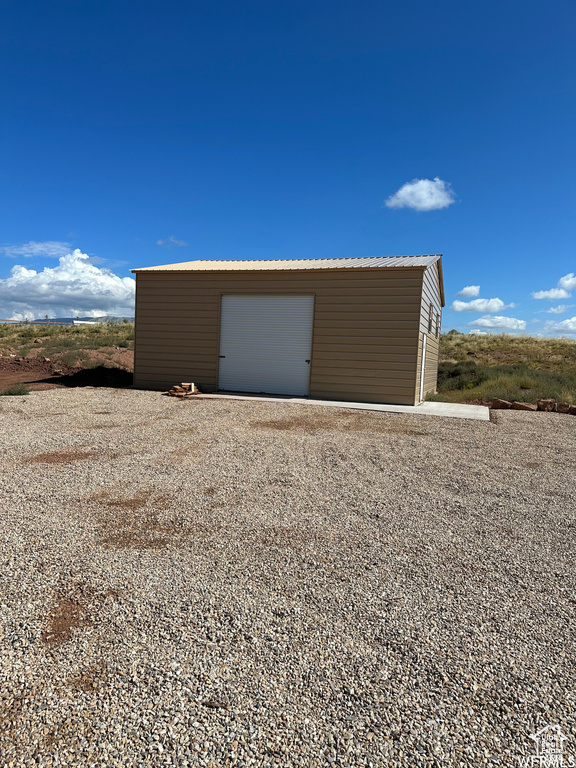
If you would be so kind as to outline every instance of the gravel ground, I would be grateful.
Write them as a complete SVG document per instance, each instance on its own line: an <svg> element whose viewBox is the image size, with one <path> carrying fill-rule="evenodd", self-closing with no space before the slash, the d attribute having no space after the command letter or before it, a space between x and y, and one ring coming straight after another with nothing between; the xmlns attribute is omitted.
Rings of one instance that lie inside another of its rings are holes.
<svg viewBox="0 0 576 768"><path fill-rule="evenodd" d="M568 738L565 754L576 754L574 541L576 418L558 414L498 412L493 423L339 410L268 402L181 401L139 391L79 389L39 392L0 400L0 505L2 540L0 559L0 766L447 766L518 765L517 756L535 752L529 735L547 723L560 724Z"/></svg>

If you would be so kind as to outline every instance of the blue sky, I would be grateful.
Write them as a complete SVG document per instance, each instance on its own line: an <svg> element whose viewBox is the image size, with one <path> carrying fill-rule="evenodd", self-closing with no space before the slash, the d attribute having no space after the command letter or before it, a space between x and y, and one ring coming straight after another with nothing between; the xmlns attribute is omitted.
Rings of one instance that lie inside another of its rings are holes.
<svg viewBox="0 0 576 768"><path fill-rule="evenodd" d="M494 0L386 2L226 2L68 1L4 0L1 11L0 234L0 317L98 311L123 314L131 305L130 268L200 258L291 258L443 253L447 302L443 329L516 331L576 335L576 212L575 175L576 5L571 1ZM465 286L480 286L457 300L477 304L448 309ZM550 298L533 298L531 294L551 290ZM389 207L390 198L409 207Z"/></svg>

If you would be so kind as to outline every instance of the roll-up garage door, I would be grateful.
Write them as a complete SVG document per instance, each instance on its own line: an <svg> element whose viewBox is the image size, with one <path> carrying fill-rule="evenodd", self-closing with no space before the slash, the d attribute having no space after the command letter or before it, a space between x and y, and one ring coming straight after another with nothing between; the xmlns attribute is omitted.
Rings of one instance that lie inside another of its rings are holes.
<svg viewBox="0 0 576 768"><path fill-rule="evenodd" d="M222 296L220 328L219 369L219 390L308 396L309 382L314 306L314 296L256 296L252 295L238 296Z"/></svg>

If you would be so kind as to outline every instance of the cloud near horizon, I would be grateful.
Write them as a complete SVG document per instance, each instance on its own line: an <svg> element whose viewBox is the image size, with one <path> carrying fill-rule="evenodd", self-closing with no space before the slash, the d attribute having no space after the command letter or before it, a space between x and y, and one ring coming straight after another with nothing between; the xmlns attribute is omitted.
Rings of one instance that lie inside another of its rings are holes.
<svg viewBox="0 0 576 768"><path fill-rule="evenodd" d="M547 321L543 328L544 332L567 334L576 334L576 315L574 317L560 321Z"/></svg>
<svg viewBox="0 0 576 768"><path fill-rule="evenodd" d="M418 211L425 211L438 210L446 208L455 202L455 197L450 185L436 176L433 180L427 179L415 179L406 183L385 201L386 207L393 209L408 208Z"/></svg>
<svg viewBox="0 0 576 768"><path fill-rule="evenodd" d="M40 319L46 316L51 317L86 315L95 316L108 314L117 315L134 315L135 279L128 277L122 278L108 269L96 266L88 255L76 250L60 257L58 266L37 271L17 264L13 267L8 278L0 279L0 315L7 319Z"/></svg>
<svg viewBox="0 0 576 768"><path fill-rule="evenodd" d="M465 297L475 297L479 296L480 289L480 285L470 285L466 286L457 293L456 296Z"/></svg>
<svg viewBox="0 0 576 768"><path fill-rule="evenodd" d="M490 313L497 312L507 308L512 308L516 305L512 304L505 304L501 299L497 298L486 299L478 298L468 302L457 300L453 301L450 310L458 312L467 311Z"/></svg>
<svg viewBox="0 0 576 768"><path fill-rule="evenodd" d="M500 316L494 316L486 315L476 320L472 321L467 325L480 326L483 328L514 330L526 330L526 321L515 318Z"/></svg>
<svg viewBox="0 0 576 768"><path fill-rule="evenodd" d="M573 273L568 273L559 280L556 287L551 289L532 292L532 297L537 300L546 299L550 299L550 300L571 298L571 290L576 290L576 275Z"/></svg>

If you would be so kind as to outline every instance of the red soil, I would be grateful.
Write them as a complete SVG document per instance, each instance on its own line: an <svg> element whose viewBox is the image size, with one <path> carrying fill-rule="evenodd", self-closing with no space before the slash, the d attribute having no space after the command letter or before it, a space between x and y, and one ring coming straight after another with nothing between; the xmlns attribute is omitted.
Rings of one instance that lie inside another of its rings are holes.
<svg viewBox="0 0 576 768"><path fill-rule="evenodd" d="M24 383L32 390L44 390L60 387L89 385L96 386L131 386L133 363L133 351L125 349L114 349L110 355L105 354L105 350L84 350L94 367L88 368L82 365L70 367L64 364L57 354L46 363L41 350L35 350L25 357L0 356L0 391L16 383Z"/></svg>

